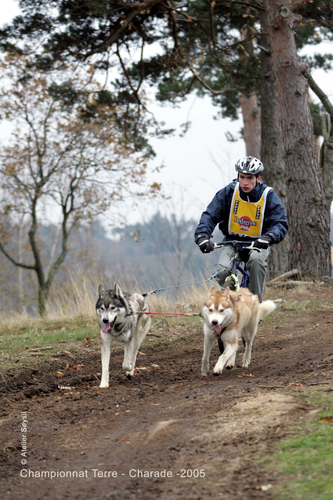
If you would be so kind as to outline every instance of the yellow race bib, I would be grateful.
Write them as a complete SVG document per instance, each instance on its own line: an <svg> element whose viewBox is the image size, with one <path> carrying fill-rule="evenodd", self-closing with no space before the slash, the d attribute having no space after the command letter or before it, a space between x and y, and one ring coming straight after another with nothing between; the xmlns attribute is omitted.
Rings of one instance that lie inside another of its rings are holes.
<svg viewBox="0 0 333 500"><path fill-rule="evenodd" d="M266 202L266 196L271 187L267 187L264 191L259 201L254 203L244 201L240 198L239 191L239 183L237 183L235 187L230 210L228 230L230 234L254 237L259 237L262 233L262 227L264 218L264 214Z"/></svg>

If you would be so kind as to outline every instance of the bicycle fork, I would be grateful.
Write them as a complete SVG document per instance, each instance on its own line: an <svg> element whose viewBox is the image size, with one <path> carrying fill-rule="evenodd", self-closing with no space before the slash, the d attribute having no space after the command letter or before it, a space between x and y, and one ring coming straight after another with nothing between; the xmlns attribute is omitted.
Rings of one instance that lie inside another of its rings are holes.
<svg viewBox="0 0 333 500"><path fill-rule="evenodd" d="M237 261L236 257L235 257L233 262L233 266L230 275L226 278L225 283L225 285L230 286L233 290L237 291L242 287L244 288L248 286L249 276L249 275L248 271L240 266ZM241 284L237 275L237 271L239 271L242 275Z"/></svg>

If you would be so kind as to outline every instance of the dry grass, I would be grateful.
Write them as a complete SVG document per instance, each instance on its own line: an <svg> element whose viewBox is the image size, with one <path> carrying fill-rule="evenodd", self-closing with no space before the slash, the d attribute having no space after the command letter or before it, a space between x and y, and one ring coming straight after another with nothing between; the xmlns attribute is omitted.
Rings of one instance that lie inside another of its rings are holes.
<svg viewBox="0 0 333 500"><path fill-rule="evenodd" d="M61 286L54 286L47 307L47 315L43 319L24 312L11 312L1 311L0 316L0 327L1 331L12 330L16 331L21 328L27 328L31 331L35 330L46 321L66 321L75 318L83 318L87 320L96 320L95 306L98 296L97 290L100 283L107 288L113 288L117 282L124 291L132 292L137 291L144 293L154 290L152 286L140 284L134 280L120 280L116 277L106 278L96 272L91 273L82 271L76 274L68 273ZM184 276L182 282L188 286L163 290L147 296L146 300L152 311L163 312L199 312L212 284L208 282L190 285L191 283L207 279L203 277ZM163 282L160 287L163 288Z"/></svg>
<svg viewBox="0 0 333 500"><path fill-rule="evenodd" d="M4 312L0 313L0 327L2 331L13 330L20 328L27 328L31 331L38 328L44 321L66 321L75 318L90 320L96 320L95 306L98 296L97 292L99 283L108 288L113 288L116 282L121 286L122 290L131 292L138 291L142 293L154 290L153 286L144 285L134 280L119 280L117 276L106 277L96 271L81 270L75 274L68 273L61 286L54 286L48 304L48 312L46 317L41 319L32 315L25 313ZM183 286L164 289L165 284L161 283L161 291L148 295L146 300L150 307L151 311L162 312L200 312L203 304L213 283L206 278L212 274L208 269L205 274L195 276L183 275L180 281ZM297 287L287 290L279 288L267 287L264 299L281 299L282 304L287 300L289 304L295 305L297 309L309 301L313 308L327 302L330 307L333 299L321 295L324 287L317 284L312 286Z"/></svg>

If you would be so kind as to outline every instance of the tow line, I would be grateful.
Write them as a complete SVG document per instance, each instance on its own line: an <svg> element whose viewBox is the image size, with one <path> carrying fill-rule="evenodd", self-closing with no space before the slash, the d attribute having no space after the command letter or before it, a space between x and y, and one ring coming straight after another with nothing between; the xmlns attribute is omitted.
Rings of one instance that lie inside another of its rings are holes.
<svg viewBox="0 0 333 500"><path fill-rule="evenodd" d="M203 283L208 282L212 282L215 286L216 284L212 279L216 277L217 273L215 273L209 278L204 280L173 286L163 288L159 289L156 289L146 293L142 293L143 298L144 297L163 291L177 288L187 286ZM177 313L165 312L167 313L161 312L146 312L140 311L136 313L131 313L127 315L140 314L154 315L177 316L183 316L188 317L195 316L202 317L202 313L201 312L197 313ZM224 288L219 285L221 288Z"/></svg>
<svg viewBox="0 0 333 500"><path fill-rule="evenodd" d="M169 312L165 313L163 312L145 312L145 314L152 315L159 315L176 316L188 316L186 317L195 316L202 316L201 312L197 313L187 313L189 314L181 313L173 313Z"/></svg>
<svg viewBox="0 0 333 500"><path fill-rule="evenodd" d="M198 284L207 282L211 282L215 285L217 284L211 280L216 277L217 273L214 273L210 278L203 280L174 286L167 287L159 289L156 289L149 292L145 293L142 294L143 297L147 297L148 295L155 294L155 293L171 289Z"/></svg>

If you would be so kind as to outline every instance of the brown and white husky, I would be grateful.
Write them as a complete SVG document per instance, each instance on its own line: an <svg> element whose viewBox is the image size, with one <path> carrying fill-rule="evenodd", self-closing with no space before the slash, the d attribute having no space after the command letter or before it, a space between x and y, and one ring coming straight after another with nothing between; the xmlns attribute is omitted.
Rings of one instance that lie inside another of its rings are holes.
<svg viewBox="0 0 333 500"><path fill-rule="evenodd" d="M242 362L242 367L246 368L250 365L251 357L252 347L257 331L259 321L270 313L276 308L276 304L270 300L259 303L258 295L253 295L248 289L244 288L236 292L228 290L217 290L212 286L209 296L204 303L203 307L204 327L204 351L202 361L202 375L206 376L209 371L209 357L215 341L219 339L221 354L213 370L213 374L217 375L221 374L224 367L230 368L234 366L238 345L239 333L242 338L245 349Z"/></svg>

